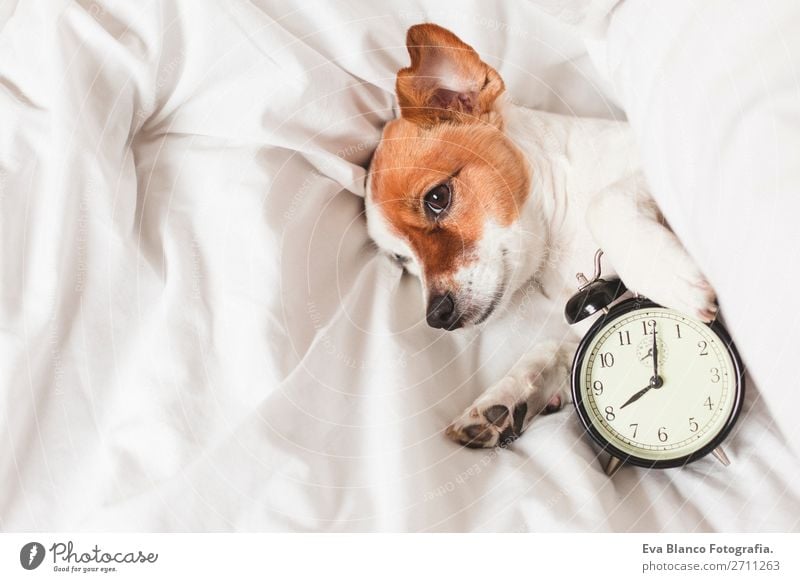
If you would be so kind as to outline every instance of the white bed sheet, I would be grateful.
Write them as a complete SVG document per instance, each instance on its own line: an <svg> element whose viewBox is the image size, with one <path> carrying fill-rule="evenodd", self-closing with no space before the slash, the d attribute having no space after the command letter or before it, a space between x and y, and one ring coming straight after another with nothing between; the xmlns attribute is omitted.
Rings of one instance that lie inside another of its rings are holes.
<svg viewBox="0 0 800 582"><path fill-rule="evenodd" d="M560 324L535 318L547 299L523 292L507 316L478 333L440 333L424 325L417 282L376 254L367 237L362 210L364 168L383 124L394 115L393 76L406 61L405 29L419 21L435 21L457 32L499 70L517 103L568 114L613 117L621 112L608 98L611 86L592 66L583 39L601 42L610 2L491 4L483 2L308 2L295 9L278 2L63 2L25 0L10 11L0 34L0 424L0 530L550 531L797 531L800 468L755 388L749 391L742 420L726 448L734 463L728 469L708 459L679 470L655 471L626 468L609 481L570 409L540 419L508 450L475 452L446 441L441 430L489 383L499 378L518 356Z"/></svg>

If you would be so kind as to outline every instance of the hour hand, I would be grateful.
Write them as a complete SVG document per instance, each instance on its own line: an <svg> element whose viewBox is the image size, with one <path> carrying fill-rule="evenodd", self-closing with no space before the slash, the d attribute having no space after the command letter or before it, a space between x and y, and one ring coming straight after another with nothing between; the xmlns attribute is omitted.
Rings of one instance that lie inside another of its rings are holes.
<svg viewBox="0 0 800 582"><path fill-rule="evenodd" d="M628 405L636 401L642 397L642 396L655 386L652 382L650 384L633 395L623 404L620 407L620 409L624 408Z"/></svg>

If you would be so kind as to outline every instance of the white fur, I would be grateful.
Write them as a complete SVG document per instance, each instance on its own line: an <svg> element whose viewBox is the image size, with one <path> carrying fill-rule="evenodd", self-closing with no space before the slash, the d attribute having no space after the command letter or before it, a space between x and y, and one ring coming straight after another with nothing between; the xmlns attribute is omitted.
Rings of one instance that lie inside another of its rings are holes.
<svg viewBox="0 0 800 582"><path fill-rule="evenodd" d="M421 277L421 270L416 256L405 240L394 233L377 205L373 201L370 176L368 174L366 185L365 206L368 234L378 247L386 253L389 258L396 254L410 258L409 262L404 265L407 271L417 277Z"/></svg>

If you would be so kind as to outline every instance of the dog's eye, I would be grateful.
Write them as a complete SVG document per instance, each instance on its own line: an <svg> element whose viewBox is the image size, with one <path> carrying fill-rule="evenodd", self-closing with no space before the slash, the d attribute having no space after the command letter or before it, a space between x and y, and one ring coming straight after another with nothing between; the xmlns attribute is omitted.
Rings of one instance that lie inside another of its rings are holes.
<svg viewBox="0 0 800 582"><path fill-rule="evenodd" d="M409 258L399 254L393 254L392 259L397 263L402 266L406 264L410 259Z"/></svg>
<svg viewBox="0 0 800 582"><path fill-rule="evenodd" d="M449 184L446 183L437 185L433 188L425 195L424 200L426 212L430 217L434 219L438 217L449 208L451 201L451 190Z"/></svg>

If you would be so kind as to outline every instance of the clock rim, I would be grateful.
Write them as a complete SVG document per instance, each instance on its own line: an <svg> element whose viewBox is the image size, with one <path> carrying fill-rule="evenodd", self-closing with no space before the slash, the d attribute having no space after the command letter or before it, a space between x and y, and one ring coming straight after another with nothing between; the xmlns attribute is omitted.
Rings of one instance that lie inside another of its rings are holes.
<svg viewBox="0 0 800 582"><path fill-rule="evenodd" d="M632 297L613 307L593 324L579 343L573 359L571 375L571 388L574 407L585 430L602 449L625 463L647 468L672 468L682 466L706 456L716 448L727 438L737 421L742 408L745 394L744 365L729 333L722 323L717 320L710 323L699 322L706 326L719 337L731 358L735 372L734 401L731 411L720 431L705 445L692 453L671 459L652 460L640 457L624 452L606 439L595 426L583 403L579 383L580 370L589 345L601 329L614 320L630 312L651 308L660 308L682 313L678 310L665 307L648 299ZM683 314L686 318L693 319Z"/></svg>

